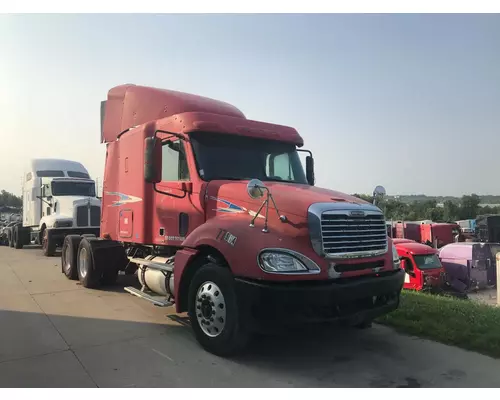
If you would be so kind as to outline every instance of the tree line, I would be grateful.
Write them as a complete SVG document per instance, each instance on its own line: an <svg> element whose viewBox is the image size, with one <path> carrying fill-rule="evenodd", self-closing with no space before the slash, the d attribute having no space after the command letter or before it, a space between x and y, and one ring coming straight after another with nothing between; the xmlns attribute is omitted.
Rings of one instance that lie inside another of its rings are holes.
<svg viewBox="0 0 500 400"><path fill-rule="evenodd" d="M22 206L22 198L4 190L1 190L0 195L0 207L6 207L21 208Z"/></svg>
<svg viewBox="0 0 500 400"><path fill-rule="evenodd" d="M493 214L500 214L500 207L484 206L479 205L485 200L475 194L462 196L458 201L454 200L445 200L439 207L436 199L417 200L410 202L405 202L391 197L383 199L377 204L384 212L387 220L405 220L410 221L427 220L431 220L435 222L453 222L458 220L475 219L478 215ZM353 195L359 198L371 202L373 198L370 195L358 194Z"/></svg>

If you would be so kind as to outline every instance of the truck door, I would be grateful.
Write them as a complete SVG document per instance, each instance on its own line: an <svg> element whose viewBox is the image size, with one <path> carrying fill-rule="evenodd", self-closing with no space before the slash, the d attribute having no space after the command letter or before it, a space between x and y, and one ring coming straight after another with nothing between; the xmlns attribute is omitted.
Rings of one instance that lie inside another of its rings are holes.
<svg viewBox="0 0 500 400"><path fill-rule="evenodd" d="M162 163L161 182L156 185L157 189L155 193L155 209L153 213L156 217L153 226L153 242L168 245L180 245L193 230L204 222L204 214L200 199L199 188L193 188L189 169L185 142L175 137L162 141Z"/></svg>
<svg viewBox="0 0 500 400"><path fill-rule="evenodd" d="M413 261L410 257L406 256L401 259L401 268L405 270L405 275L404 288L407 289L419 290L418 276L415 269Z"/></svg>

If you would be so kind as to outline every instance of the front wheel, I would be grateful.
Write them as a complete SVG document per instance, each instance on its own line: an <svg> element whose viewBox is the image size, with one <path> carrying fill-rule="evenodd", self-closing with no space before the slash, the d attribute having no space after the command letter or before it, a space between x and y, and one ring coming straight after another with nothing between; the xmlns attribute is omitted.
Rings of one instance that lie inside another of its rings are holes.
<svg viewBox="0 0 500 400"><path fill-rule="evenodd" d="M188 312L193 330L198 341L204 349L218 356L230 356L242 350L249 340L249 332L243 327L244 317L238 307L234 284L234 280L230 270L213 263L207 263L196 272L190 284L188 304Z"/></svg>
<svg viewBox="0 0 500 400"><path fill-rule="evenodd" d="M55 253L56 249L56 245L53 239L50 238L48 234L48 229L44 229L42 233L42 248L44 256L49 257L53 256Z"/></svg>

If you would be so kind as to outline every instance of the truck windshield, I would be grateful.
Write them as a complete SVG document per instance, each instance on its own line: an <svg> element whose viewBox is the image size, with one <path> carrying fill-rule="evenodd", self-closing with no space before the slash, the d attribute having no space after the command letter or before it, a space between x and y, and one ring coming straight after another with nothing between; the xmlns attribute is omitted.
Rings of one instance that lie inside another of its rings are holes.
<svg viewBox="0 0 500 400"><path fill-rule="evenodd" d="M82 196L95 197L95 184L92 182L63 182L53 181L51 185L51 194L54 196Z"/></svg>
<svg viewBox="0 0 500 400"><path fill-rule="evenodd" d="M421 270L430 269L440 268L443 266L442 265L438 257L434 254L429 254L427 255L414 255L414 259L417 267Z"/></svg>
<svg viewBox="0 0 500 400"><path fill-rule="evenodd" d="M265 181L280 181L307 184L306 176L296 149L293 144L263 139L259 139L236 135L198 132L191 134L191 141L200 177L205 181L216 180L247 180L256 178Z"/></svg>

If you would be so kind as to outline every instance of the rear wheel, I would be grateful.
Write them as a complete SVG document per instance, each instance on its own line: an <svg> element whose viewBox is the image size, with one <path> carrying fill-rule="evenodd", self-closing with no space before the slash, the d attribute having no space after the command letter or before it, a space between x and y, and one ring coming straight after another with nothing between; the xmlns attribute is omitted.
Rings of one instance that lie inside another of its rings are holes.
<svg viewBox="0 0 500 400"><path fill-rule="evenodd" d="M243 349L249 340L250 335L244 327L244 316L238 306L233 277L229 269L220 266L214 263L207 263L196 272L191 282L189 290L188 311L191 322L192 328L198 341L205 350L220 356L229 356L237 353Z"/></svg>
<svg viewBox="0 0 500 400"><path fill-rule="evenodd" d="M81 284L86 288L97 288L100 283L100 279L102 274L95 268L94 262L94 258L92 252L92 248L89 242L86 238L83 238L80 243L78 249L77 268L78 274L78 278Z"/></svg>
<svg viewBox="0 0 500 400"><path fill-rule="evenodd" d="M12 228L11 228L8 233L8 243L9 247L14 248L14 243L13 236L14 232Z"/></svg>
<svg viewBox="0 0 500 400"><path fill-rule="evenodd" d="M14 248L17 249L21 249L23 248L23 244L19 225L16 225L14 228L13 232L14 242Z"/></svg>
<svg viewBox="0 0 500 400"><path fill-rule="evenodd" d="M68 279L74 280L78 280L77 262L78 250L80 242L83 239L77 235L69 235L65 237L62 249L61 259L62 271Z"/></svg>
<svg viewBox="0 0 500 400"><path fill-rule="evenodd" d="M53 256L55 253L56 247L56 243L49 237L48 233L48 229L43 229L42 234L42 248L44 256L49 257Z"/></svg>

